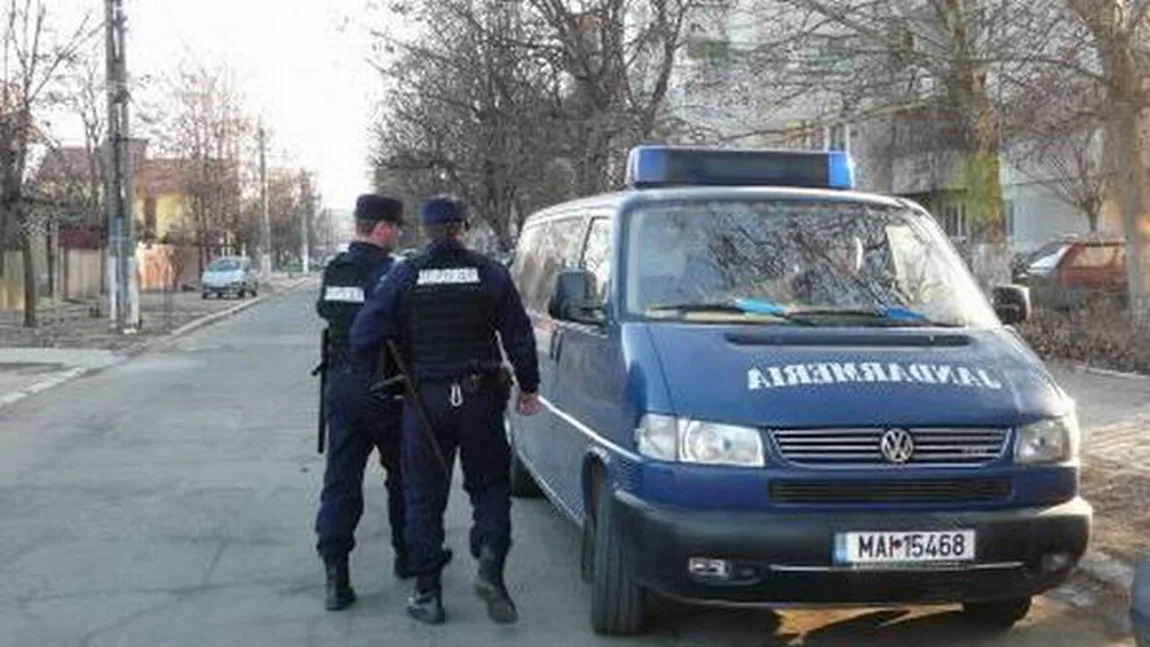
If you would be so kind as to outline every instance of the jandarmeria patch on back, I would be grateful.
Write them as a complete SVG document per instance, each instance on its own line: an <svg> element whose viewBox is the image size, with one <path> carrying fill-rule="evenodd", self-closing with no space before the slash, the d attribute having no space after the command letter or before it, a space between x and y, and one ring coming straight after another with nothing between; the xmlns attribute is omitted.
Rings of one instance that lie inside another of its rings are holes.
<svg viewBox="0 0 1150 647"><path fill-rule="evenodd" d="M365 296L362 288L353 286L326 286L324 294L324 300L330 302L365 303Z"/></svg>
<svg viewBox="0 0 1150 647"><path fill-rule="evenodd" d="M417 285L443 285L476 284L481 282L477 268L471 267L469 268L431 269L423 269L418 272Z"/></svg>

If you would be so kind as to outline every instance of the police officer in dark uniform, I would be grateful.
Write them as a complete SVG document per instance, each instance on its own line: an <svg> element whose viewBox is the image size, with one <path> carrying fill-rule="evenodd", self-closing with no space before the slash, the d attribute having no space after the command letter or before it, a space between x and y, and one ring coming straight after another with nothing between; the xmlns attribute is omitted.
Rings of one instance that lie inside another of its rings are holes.
<svg viewBox="0 0 1150 647"><path fill-rule="evenodd" d="M474 510L469 549L478 562L477 592L487 603L489 617L500 623L515 622L519 616L504 583L504 563L511 545L509 481L510 453L502 421L510 392L510 379L502 364L499 337L513 366L519 389L517 407L522 414L533 415L539 411L539 373L533 329L505 266L465 248L460 238L467 225L466 207L454 197L434 197L423 204L420 217L431 243L416 257L397 265L372 295L351 329L351 343L356 352L365 352L390 340L400 350L402 364L417 387L418 401L405 400L403 423L403 468L405 476L406 541L417 584L406 608L411 616L430 625L444 622L440 579L444 519L456 451L460 452L466 490Z"/></svg>
<svg viewBox="0 0 1150 647"><path fill-rule="evenodd" d="M360 195L355 208L356 240L325 267L321 292L315 309L328 324L324 364L327 375L324 406L329 437L321 501L316 520L317 549L326 566L325 607L329 610L344 609L356 599L349 580L348 557L355 544L354 533L363 512L363 485L365 466L373 448L377 449L385 471L392 542L395 552L394 573L402 578L411 576L404 541L404 503L401 474L400 423L403 403L390 393L371 393L371 385L379 380L380 365L375 357L356 357L349 350L348 339L352 321L364 304L365 297L393 266L391 251L397 241L403 221L401 201L377 195Z"/></svg>

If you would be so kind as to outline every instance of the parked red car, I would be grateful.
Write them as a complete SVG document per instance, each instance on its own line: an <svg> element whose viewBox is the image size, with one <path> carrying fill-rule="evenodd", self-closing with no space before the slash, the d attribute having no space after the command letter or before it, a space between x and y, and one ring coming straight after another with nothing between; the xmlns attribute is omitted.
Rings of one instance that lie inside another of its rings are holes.
<svg viewBox="0 0 1150 647"><path fill-rule="evenodd" d="M1038 306L1059 309L1071 309L1097 300L1112 299L1124 304L1127 292L1126 260L1126 248L1123 241L1110 239L1081 239L1060 242L1041 248L1043 253L1034 258L1018 278L1019 282L1030 287L1033 303Z"/></svg>

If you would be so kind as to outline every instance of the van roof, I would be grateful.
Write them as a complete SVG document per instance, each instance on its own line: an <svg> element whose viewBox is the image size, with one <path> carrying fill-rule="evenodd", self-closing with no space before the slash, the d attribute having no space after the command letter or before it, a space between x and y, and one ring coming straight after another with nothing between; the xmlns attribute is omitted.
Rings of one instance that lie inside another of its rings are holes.
<svg viewBox="0 0 1150 647"><path fill-rule="evenodd" d="M530 215L525 224L561 215L574 209L599 208L607 207L619 211L639 204L691 199L695 200L724 199L768 199L821 200L869 204L880 207L921 207L911 200L866 192L841 190L754 186L737 187L725 186L693 186L668 188L627 190L574 199L542 209Z"/></svg>

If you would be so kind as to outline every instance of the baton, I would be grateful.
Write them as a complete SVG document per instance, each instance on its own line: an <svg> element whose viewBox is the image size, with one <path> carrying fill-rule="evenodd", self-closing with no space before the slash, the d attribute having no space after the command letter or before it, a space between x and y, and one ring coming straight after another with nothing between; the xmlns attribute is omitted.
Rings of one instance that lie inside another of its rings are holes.
<svg viewBox="0 0 1150 647"><path fill-rule="evenodd" d="M393 340L388 339L386 343L399 371L398 375L383 382L380 386L392 385L397 381L401 381L419 420L418 421L426 436L438 462L449 480L451 475L448 465L434 432L429 418L417 391L413 380L408 372L398 348Z"/></svg>

